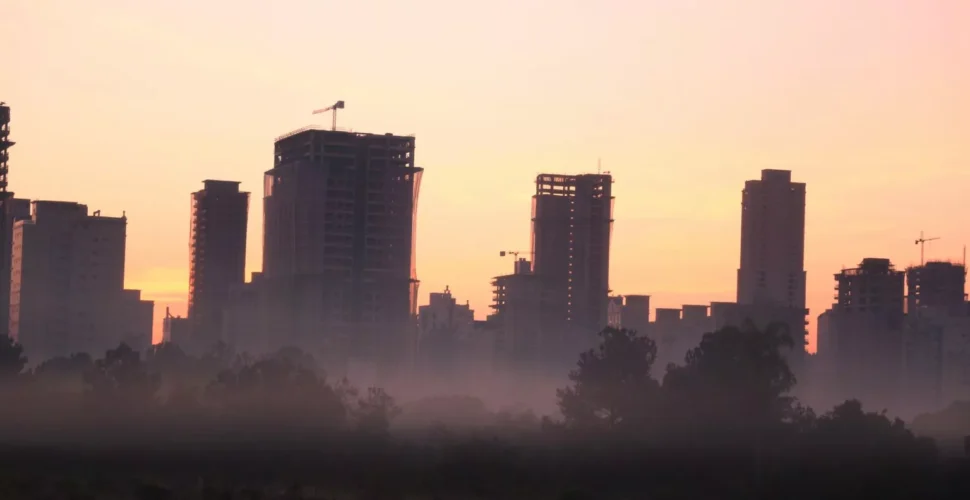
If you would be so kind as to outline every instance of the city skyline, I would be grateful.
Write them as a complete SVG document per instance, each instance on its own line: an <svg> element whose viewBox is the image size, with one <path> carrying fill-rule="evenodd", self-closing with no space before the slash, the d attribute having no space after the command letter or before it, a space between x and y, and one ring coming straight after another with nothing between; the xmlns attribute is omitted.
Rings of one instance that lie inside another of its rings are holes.
<svg viewBox="0 0 970 500"><path fill-rule="evenodd" d="M70 5L57 12L15 1L12 15L0 21L0 31L14 35L12 78L0 81L0 93L12 108L10 190L23 198L79 200L106 212L130 215L127 288L144 289L159 319L168 305L183 315L188 287L188 208L184 199L205 177L241 181L243 191L261 192L262 173L272 165L272 137L311 122L310 110L337 99L347 100L337 125L375 133L418 134L422 167L427 167L419 210L417 248L421 303L447 285L480 316L488 310L491 276L508 273L509 260L498 258L498 250L527 248L531 181L541 171L569 174L594 173L598 156L615 178L616 209L610 284L616 294L650 294L653 308L734 299L738 257L741 188L764 168L792 170L794 179L807 184L806 260L810 342L815 338L814 318L832 304L832 274L867 257L889 257L900 269L919 262L918 231L943 238L926 245L927 259L959 259L970 232L961 194L969 174L958 170L970 157L959 131L970 129L969 70L959 62L970 58L970 39L957 28L970 18L966 3L864 2L833 12L833 2L793 3L782 9L759 1L735 11L739 31L710 25L730 4L712 1L707 12L694 12L667 4L603 10L611 20L581 24L584 10L567 8L548 24L549 44L535 42L503 67L498 62L514 50L496 34L472 31L460 46L496 66L493 76L462 62L447 75L426 57L415 64L430 75L423 89L406 82L382 85L357 63L384 49L365 44L316 69L306 68L304 56L275 59L276 53L300 41L275 24L260 36L242 35L261 13L241 7L239 28L220 28L225 38L202 34L218 8L92 6L86 16L75 16ZM773 49L754 46L750 37L720 46L718 37L737 35L755 26L779 38ZM260 230L248 234L247 275L261 267ZM424 23L429 32L405 43L422 46L457 29ZM572 30L585 27L582 50L566 58ZM251 228L262 227L261 203L250 204ZM615 21L631 33L597 36ZM199 49L182 60L172 51L190 46ZM105 20L78 24L74 18L102 15ZM88 171L83 177L68 173L80 161ZM528 31L515 20L506 25L514 34ZM637 32L632 25L648 16L655 20ZM587 75L577 83L563 84L576 71ZM497 16L503 6L492 6L481 17ZM419 23L421 7L406 15ZM521 84L504 83L517 73ZM819 49L829 58L811 59Z"/></svg>

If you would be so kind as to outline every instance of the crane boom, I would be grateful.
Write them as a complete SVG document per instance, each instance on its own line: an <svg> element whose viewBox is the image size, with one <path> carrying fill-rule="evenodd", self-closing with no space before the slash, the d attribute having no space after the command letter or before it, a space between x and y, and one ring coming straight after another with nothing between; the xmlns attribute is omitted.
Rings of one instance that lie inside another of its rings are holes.
<svg viewBox="0 0 970 500"><path fill-rule="evenodd" d="M325 108L318 109L313 111L312 114L317 114L324 113L330 111L332 112L332 128L331 130L335 131L336 127L337 109L345 109L345 104L343 100L339 100L334 104Z"/></svg>
<svg viewBox="0 0 970 500"><path fill-rule="evenodd" d="M927 242L942 239L939 237L924 238L923 232L921 230L920 237L915 242L915 244L920 245L921 249L921 259L920 266L924 266L924 255L925 243Z"/></svg>

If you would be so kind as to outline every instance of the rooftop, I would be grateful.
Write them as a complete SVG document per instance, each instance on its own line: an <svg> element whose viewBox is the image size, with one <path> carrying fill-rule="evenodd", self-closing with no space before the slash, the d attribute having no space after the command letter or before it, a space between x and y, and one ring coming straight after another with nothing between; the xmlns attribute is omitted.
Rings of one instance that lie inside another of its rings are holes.
<svg viewBox="0 0 970 500"><path fill-rule="evenodd" d="M360 137L371 136L395 136L395 134L388 133L382 134L355 132L351 129L347 129L338 127L334 130L330 126L314 124L299 128L275 138L273 142L278 142L308 131L319 131L337 133L341 133ZM399 137L405 137L414 138L415 134L408 134L404 135L396 135Z"/></svg>

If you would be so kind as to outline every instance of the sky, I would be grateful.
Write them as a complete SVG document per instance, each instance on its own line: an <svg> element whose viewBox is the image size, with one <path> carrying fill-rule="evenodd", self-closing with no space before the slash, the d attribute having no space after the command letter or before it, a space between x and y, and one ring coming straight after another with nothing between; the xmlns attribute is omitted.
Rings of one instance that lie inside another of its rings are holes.
<svg viewBox="0 0 970 500"><path fill-rule="evenodd" d="M791 169L794 180L807 183L806 270L812 319L834 301L834 274L868 257L888 257L900 268L919 263L918 234L942 238L926 244L926 259L962 260L970 225L970 2L963 0L598 0L387 1L273 0L0 0L0 99L12 107L10 185L20 198L79 201L105 214L129 216L125 285L156 301L157 339L165 308L184 315L188 278L189 197L207 178L237 180L251 193L247 273L261 268L262 174L272 166L273 138L290 130L330 119L310 111L345 99L337 124L360 132L417 134L416 163L425 168L419 203L417 262L422 298L447 286L483 319L491 301L490 277L512 271L512 261L499 250L528 250L531 200L537 173L595 173L598 162L614 175L615 219L611 257L611 288L618 294L650 294L656 308L734 299L739 258L741 189L764 168Z"/></svg>

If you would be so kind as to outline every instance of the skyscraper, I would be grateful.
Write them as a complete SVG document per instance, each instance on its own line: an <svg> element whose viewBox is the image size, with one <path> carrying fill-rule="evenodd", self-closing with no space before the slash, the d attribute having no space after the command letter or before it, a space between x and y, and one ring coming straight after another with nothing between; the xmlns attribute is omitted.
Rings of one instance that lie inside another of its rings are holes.
<svg viewBox="0 0 970 500"><path fill-rule="evenodd" d="M752 304L801 309L806 309L806 273L804 269L805 209L805 183L791 183L791 171L765 169L760 180L750 180L745 183L742 199L741 256L738 273L737 302L741 304Z"/></svg>
<svg viewBox="0 0 970 500"><path fill-rule="evenodd" d="M614 198L611 193L612 177L608 174L563 175L553 174L540 174L536 180L536 193L533 199L532 236L533 270L546 288L554 312L572 329L592 335L607 325L610 243L613 222L612 215Z"/></svg>
<svg viewBox="0 0 970 500"><path fill-rule="evenodd" d="M416 332L417 285L415 262L415 237L417 198L423 169L415 165L415 137L373 134L303 128L275 140L275 167L266 173L264 191L264 247L262 280L267 288L284 290L275 301L274 324L299 338L293 340L299 343L327 340L342 343L362 357L402 350Z"/></svg>
<svg viewBox="0 0 970 500"><path fill-rule="evenodd" d="M12 233L14 221L30 218L30 204L29 200L15 198L13 193L8 191L8 178L9 168L8 164L9 156L8 149L15 144L10 138L10 108L4 104L0 103L0 335L7 335L9 331Z"/></svg>
<svg viewBox="0 0 970 500"><path fill-rule="evenodd" d="M226 306L231 288L244 284L247 225L250 193L239 191L239 182L229 181L205 180L203 189L192 194L192 216L190 228L190 268L188 314L196 347L207 347L219 340L221 335L223 310Z"/></svg>

